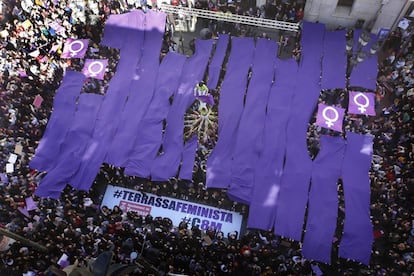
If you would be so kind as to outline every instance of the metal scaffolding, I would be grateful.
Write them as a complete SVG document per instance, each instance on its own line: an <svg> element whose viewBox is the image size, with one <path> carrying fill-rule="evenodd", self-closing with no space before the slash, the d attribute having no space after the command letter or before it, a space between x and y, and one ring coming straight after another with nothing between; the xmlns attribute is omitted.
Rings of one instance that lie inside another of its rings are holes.
<svg viewBox="0 0 414 276"><path fill-rule="evenodd" d="M228 13L212 11L179 6L174 6L167 4L162 3L160 9L165 12L177 14L181 16L196 17L211 19L216 20L255 26L260 27L295 32L299 32L299 23L295 23L273 20L254 17L240 15Z"/></svg>

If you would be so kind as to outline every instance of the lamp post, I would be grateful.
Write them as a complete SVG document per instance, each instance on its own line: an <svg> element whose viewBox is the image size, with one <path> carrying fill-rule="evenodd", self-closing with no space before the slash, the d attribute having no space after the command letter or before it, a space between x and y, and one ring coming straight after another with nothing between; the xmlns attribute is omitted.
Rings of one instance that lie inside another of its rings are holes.
<svg viewBox="0 0 414 276"><path fill-rule="evenodd" d="M366 52L362 51L361 51L357 53L356 59L357 63L360 63L366 58L367 54Z"/></svg>
<svg viewBox="0 0 414 276"><path fill-rule="evenodd" d="M369 33L365 31L363 31L360 35L358 39L358 45L357 50L354 54L353 52L354 44L354 39L351 37L347 40L346 45L346 52L348 56L348 61L347 76L348 80L353 69L356 65L360 63L368 56L367 52L363 51L363 48L368 44L371 39L371 37ZM378 50L380 46L378 43L374 43L371 47L369 53L370 56L374 55Z"/></svg>
<svg viewBox="0 0 414 276"><path fill-rule="evenodd" d="M352 53L354 42L355 41L351 38L350 40L349 38L346 42L346 52L348 55L349 57Z"/></svg>
<svg viewBox="0 0 414 276"><path fill-rule="evenodd" d="M358 50L359 51L368 44L368 43L371 39L371 38L368 32L365 31L361 33L359 38L358 41L359 45Z"/></svg>
<svg viewBox="0 0 414 276"><path fill-rule="evenodd" d="M348 63L347 77L349 78L352 71L355 66L363 61L368 55L367 53L363 51L359 51L355 56L351 56Z"/></svg>
<svg viewBox="0 0 414 276"><path fill-rule="evenodd" d="M380 48L381 46L380 42L376 41L378 42L376 42L371 45L369 55L371 56L375 55Z"/></svg>

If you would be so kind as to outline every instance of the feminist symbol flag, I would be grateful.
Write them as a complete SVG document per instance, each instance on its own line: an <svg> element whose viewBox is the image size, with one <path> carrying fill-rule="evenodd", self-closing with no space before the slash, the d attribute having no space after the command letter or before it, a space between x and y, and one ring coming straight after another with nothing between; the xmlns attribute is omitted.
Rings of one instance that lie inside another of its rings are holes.
<svg viewBox="0 0 414 276"><path fill-rule="evenodd" d="M76 39L68 38L64 46L63 51L61 55L61 58L67 58L65 59L74 58L83 58L85 55L88 47L89 41L88 39Z"/></svg>
<svg viewBox="0 0 414 276"><path fill-rule="evenodd" d="M316 122L316 125L326 128L334 130L340 132L342 132L342 126L344 115L344 109L339 107L324 105L326 104L319 104L318 106L318 110Z"/></svg>
<svg viewBox="0 0 414 276"><path fill-rule="evenodd" d="M86 59L85 62L84 66L82 70L83 74L87 77L103 80L105 72L108 64L108 60L106 59Z"/></svg>
<svg viewBox="0 0 414 276"><path fill-rule="evenodd" d="M375 110L375 97L374 93L370 93L354 92L350 91L349 94L349 101L348 112L349 114L368 115L374 116L376 115Z"/></svg>

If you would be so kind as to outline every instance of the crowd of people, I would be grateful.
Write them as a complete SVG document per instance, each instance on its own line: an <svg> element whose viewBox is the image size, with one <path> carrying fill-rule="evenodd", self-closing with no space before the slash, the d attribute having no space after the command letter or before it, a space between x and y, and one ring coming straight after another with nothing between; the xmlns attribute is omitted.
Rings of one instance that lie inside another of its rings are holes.
<svg viewBox="0 0 414 276"><path fill-rule="evenodd" d="M371 173L372 191L372 200L371 210L373 219L375 243L373 248L372 261L377 270L395 274L407 274L414 271L414 214L413 210L414 194L414 177L413 173L414 161L413 127L412 121L414 93L413 60L413 45L414 39L412 26L406 30L398 28L390 35L383 48L384 58L380 67L380 72L378 78L379 86L383 88L378 90L382 103L380 111L380 115L373 121L371 126L372 132L375 136L375 144L373 162Z"/></svg>
<svg viewBox="0 0 414 276"><path fill-rule="evenodd" d="M303 19L304 13L304 5L305 1L289 1L273 0L275 1L268 0L264 5L257 7L255 1L215 1L211 0L207 1L196 0L194 4L194 8L206 9L219 12L256 17L288 22L299 22ZM177 1L172 1L172 5L181 5L188 6L188 1Z"/></svg>
<svg viewBox="0 0 414 276"><path fill-rule="evenodd" d="M304 16L304 7L305 1L280 1L282 0L267 1L264 5L257 7L255 1L216 1L212 0L206 1L196 0L193 6L198 9L202 9L224 14L231 14L275 20L296 23L300 22ZM219 20L213 20L201 19L205 21L204 25L209 28L213 34L224 32L239 36L266 36L266 34L257 34L254 29L247 25L236 23L232 23ZM176 0L171 2L174 5L189 6L191 2L185 0L183 1Z"/></svg>
<svg viewBox="0 0 414 276"><path fill-rule="evenodd" d="M242 233L233 232L228 235L213 230L203 231L184 222L174 227L169 218L142 216L115 207L111 210L100 204L106 183L123 186L146 192L198 202L239 212L247 216L248 206L230 201L222 190L206 189L204 183L205 149L200 149L193 181L154 182L124 175L122 169L104 164L89 193L72 190L68 185L59 200L36 198L33 194L44 173L31 170L28 164L45 130L52 108L54 94L66 69L81 70L82 62L60 58L63 44L67 37L89 38L91 42L88 57L111 56L110 71L114 72L118 52L99 45L102 28L109 14L126 12L134 6L131 1L90 1L90 5L76 5L69 1L4 1L0 30L1 69L0 162L0 226L46 247L47 252L40 251L19 240L7 248L0 252L0 275L51 275L50 266L62 267L76 263L81 267L104 251L113 251L115 263L138 263L143 259L161 274L178 273L193 275L323 275L409 275L414 269L413 154L414 150L412 121L414 88L413 83L413 38L411 28L405 31L398 29L388 37L383 46L378 83L378 115L373 119L365 118L350 120L347 129L375 135L373 163L371 173L371 213L375 239L370 267L336 257L330 266L301 258L300 244L274 235L272 231L248 230ZM252 13L267 18L286 20L300 20L300 6L293 1L276 1L272 7ZM109 73L106 80L85 82L84 89L98 88L93 93L103 93L108 80ZM309 151L317 155L317 138L321 130L311 127L309 131L309 144L316 146ZM11 171L4 173L11 154L16 154L17 158ZM155 273L139 265L135 275ZM339 92L331 100L344 102L343 93ZM37 107L32 103L39 94L44 101ZM58 262L63 254L68 256L67 262ZM287 11L293 9L296 15L291 18Z"/></svg>

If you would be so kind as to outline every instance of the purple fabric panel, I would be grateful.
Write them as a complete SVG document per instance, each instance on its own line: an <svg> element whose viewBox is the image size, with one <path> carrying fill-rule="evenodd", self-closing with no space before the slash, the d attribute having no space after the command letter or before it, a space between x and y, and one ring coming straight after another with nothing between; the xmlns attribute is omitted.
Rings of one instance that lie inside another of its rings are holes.
<svg viewBox="0 0 414 276"><path fill-rule="evenodd" d="M285 166L282 177L279 199L277 203L275 225L275 233L295 240L300 241L302 234L303 224L307 201L312 167L312 162L309 155L307 147L307 133L308 123L312 115L318 99L320 91L320 83L319 85L322 48L322 44L324 33L324 25L316 23L309 23L305 22L302 38L302 50L305 54L304 58L301 62L297 76L292 76L292 81L296 82L296 87L289 120L287 127L287 138Z"/></svg>
<svg viewBox="0 0 414 276"><path fill-rule="evenodd" d="M85 79L85 76L80 72L70 71L68 70L64 76L61 85L57 91L54 100L53 107L53 111L49 119L46 130L42 138L38 147L37 147L35 155L29 164L30 167L39 171L46 171L50 170L54 162L56 162L60 152L61 146L72 122L73 115L76 109L76 99L79 95Z"/></svg>
<svg viewBox="0 0 414 276"><path fill-rule="evenodd" d="M345 88L346 84L346 76L347 58L345 46L346 44L345 30L341 30L339 31L331 31L325 33L324 44L324 51L322 63L322 80L321 89L328 89Z"/></svg>
<svg viewBox="0 0 414 276"><path fill-rule="evenodd" d="M275 233L295 240L300 241L301 237L306 206L308 198L308 191L312 167L312 162L308 153L306 134L307 124L309 117L299 116L292 114L287 127L287 140L285 165L282 177L280 193L276 208ZM295 103L297 99L295 96L291 109L295 109Z"/></svg>
<svg viewBox="0 0 414 276"><path fill-rule="evenodd" d="M339 257L352 259L363 263L369 266L373 237L373 228L370 219L370 185L369 172L371 164L373 145L373 137L371 136L348 132L346 133L347 143L342 169L342 174L345 204L345 212L344 229L339 248Z"/></svg>
<svg viewBox="0 0 414 276"><path fill-rule="evenodd" d="M113 48L119 48L117 49L123 48L124 44L124 40L119 38L121 38L131 34L130 33L129 28L131 28L130 22L130 18L124 14L111 14L106 21L104 27L103 36L100 43L101 45ZM144 14L142 13L134 13L138 17L144 18ZM138 26L133 26L141 30L145 27L142 25Z"/></svg>
<svg viewBox="0 0 414 276"><path fill-rule="evenodd" d="M220 34L217 42L216 47L213 58L212 59L209 66L208 76L208 80L207 85L209 89L216 89L221 71L222 66L227 49L229 40L229 35L225 34Z"/></svg>
<svg viewBox="0 0 414 276"><path fill-rule="evenodd" d="M145 14L148 18L149 16L151 20L149 20L145 21L145 29L149 31L154 31L159 32L163 34L165 30L165 26L166 14L157 10L153 9L155 10L147 10ZM138 10L133 11L136 13L142 13L142 11Z"/></svg>
<svg viewBox="0 0 414 276"><path fill-rule="evenodd" d="M301 113L308 114L309 107L313 112L313 106L308 104L305 98L309 93L320 93L321 60L322 54L322 48L325 31L325 25L318 23L314 23L304 22L303 26L301 42L302 48L302 52L300 64L300 72L298 76L300 79L298 89L303 91L299 93L306 93L294 104L302 104L301 108L305 108L306 112ZM301 110L300 108L295 106L296 110ZM311 98L314 99L314 95L312 94Z"/></svg>
<svg viewBox="0 0 414 276"><path fill-rule="evenodd" d="M255 175L252 199L250 203L248 220L247 224L249 228L268 230L273 228L275 216L275 210L281 183L281 178L285 154L286 140L286 129L293 96L294 83L291 77L296 75L298 67L296 61L292 59L284 60L276 59L276 79L271 90L268 103L263 138L263 147L267 150L263 150L255 168Z"/></svg>
<svg viewBox="0 0 414 276"><path fill-rule="evenodd" d="M309 121L312 115L318 99L320 92L321 58L323 49L321 41L322 42L324 38L325 29L323 24L304 22L302 38L301 42L302 46L302 52L305 55L301 61L297 75L290 76L291 81L296 82L294 102L292 103L291 116L292 123L289 123L292 135L296 132L296 134L303 133L302 138L303 142L301 148L306 150L306 133ZM307 151L302 151L302 156L309 157ZM292 166L295 161L296 160L292 159Z"/></svg>
<svg viewBox="0 0 414 276"><path fill-rule="evenodd" d="M275 232L276 234L299 241L301 240L303 223L308 195L308 189L311 175L312 163L308 155L306 145L306 132L298 132L294 130L296 123L301 123L297 120L291 120L288 124L287 136L286 161L282 177L280 192L276 207Z"/></svg>
<svg viewBox="0 0 414 276"><path fill-rule="evenodd" d="M350 86L356 87L360 87L368 89L375 90L376 88L376 83L378 71L378 59L376 54L372 56L367 58L353 68L350 78Z"/></svg>
<svg viewBox="0 0 414 276"><path fill-rule="evenodd" d="M190 180L192 180L193 171L195 159L196 152L198 144L197 136L195 134L192 138L185 143L184 148L182 155L182 159L179 176L179 179Z"/></svg>
<svg viewBox="0 0 414 276"><path fill-rule="evenodd" d="M309 196L308 211L308 215L305 235L302 249L302 253L305 258L318 261L325 263L331 263L331 258L332 242L334 237L337 221L338 200L337 183L341 173L342 164L345 148L345 140L339 137L321 136L320 140L321 148L316 158L313 162L312 175L312 183Z"/></svg>
<svg viewBox="0 0 414 276"><path fill-rule="evenodd" d="M163 139L163 125L162 120L158 122L143 119L139 126L140 132L136 139L137 141L129 156L125 169L124 173L127 175L136 176L144 178L150 178L151 168L153 162L156 157Z"/></svg>
<svg viewBox="0 0 414 276"><path fill-rule="evenodd" d="M218 129L220 141L220 136L223 131L227 131L231 125L238 125L244 106L244 97L247 87L247 75L252 64L255 50L254 40L251 38L244 38L232 37L230 57L227 63L226 72L223 82L221 86L219 104L218 108L219 114L219 124ZM231 136L226 138L233 140Z"/></svg>
<svg viewBox="0 0 414 276"><path fill-rule="evenodd" d="M70 179L76 171L81 157L92 136L93 131L97 116L99 110L102 102L103 96L95 94L84 93L80 95L76 112L71 118L73 122L62 145L62 150L58 160L53 164L55 165L42 180L35 193L38 196L44 197L59 198L62 191L69 182Z"/></svg>
<svg viewBox="0 0 414 276"><path fill-rule="evenodd" d="M312 54L315 50L320 50L321 46L323 42L323 38L325 31L325 25L320 23L316 23L308 22L304 21L306 22L303 22L302 31L301 43L302 47L302 53L308 54L308 53ZM319 56L315 56L313 57L319 60L322 58Z"/></svg>
<svg viewBox="0 0 414 276"><path fill-rule="evenodd" d="M237 132L239 122L243 109L244 96L247 84L247 75L253 59L254 51L254 42L252 38L242 38L232 37L232 43L230 55L227 65L226 74L222 83L220 93L220 97L218 109L219 118L218 129L218 141L207 161L207 167L206 184L208 188L226 188L230 184L231 178L231 156L234 144L234 138Z"/></svg>
<svg viewBox="0 0 414 276"><path fill-rule="evenodd" d="M235 147L233 153L233 160L231 168L232 173L230 186L227 192L228 196L242 202L250 202L253 187L255 171L255 166L263 149L263 145L262 141L263 137L264 124L266 115L266 108L274 75L274 71L277 49L277 44L273 41L265 39L257 40L252 69L252 74L247 93L245 107L243 111L235 141Z"/></svg>
<svg viewBox="0 0 414 276"><path fill-rule="evenodd" d="M151 176L153 180L159 180L163 181L175 176L179 166L184 145L183 135L184 121L184 115L186 111L195 99L193 91L196 84L203 79L207 64L210 57L210 53L212 48L213 42L212 40L196 40L196 53L186 61L184 67L180 85L177 92L174 97L173 103L169 112L167 119L167 123L163 145L164 153L156 158L151 169Z"/></svg>
<svg viewBox="0 0 414 276"><path fill-rule="evenodd" d="M141 60L136 70L132 81L129 87L130 92L126 103L122 111L119 125L115 135L112 140L107 155L106 162L118 167L125 167L127 161L138 131L138 126L148 108L154 93L155 81L157 77L159 66L159 56L163 37L163 33L151 28L153 24L146 24L145 29L145 35ZM161 13L154 13L149 22L162 26L165 22L165 14ZM149 15L147 14L147 21ZM157 18L153 16L158 15Z"/></svg>
<svg viewBox="0 0 414 276"><path fill-rule="evenodd" d="M107 149L119 124L119 115L128 96L129 86L134 75L136 67L140 60L144 36L144 32L137 26L142 26L144 17L137 16L136 13L123 14L129 18L129 22L128 35L118 37L119 40L124 40L116 72L110 81L108 89L102 104L101 112L98 115L97 124L94 131L93 137L80 160L79 168L75 175L71 181L72 186L78 189L89 190L97 174L107 152ZM137 12L138 16L142 12ZM124 33L120 32L120 35Z"/></svg>
<svg viewBox="0 0 414 276"><path fill-rule="evenodd" d="M168 53L164 58L160 66L155 90L154 97L149 106L148 110L139 126L137 137L125 168L125 174L147 178L149 179L152 163L155 158L159 148L162 143L162 131L163 125L162 121L167 117L170 106L169 99L175 92L178 88L183 67L186 60L185 56L173 53Z"/></svg>

